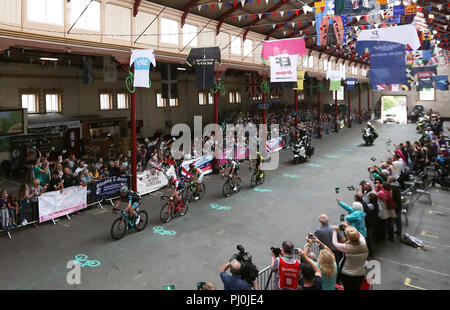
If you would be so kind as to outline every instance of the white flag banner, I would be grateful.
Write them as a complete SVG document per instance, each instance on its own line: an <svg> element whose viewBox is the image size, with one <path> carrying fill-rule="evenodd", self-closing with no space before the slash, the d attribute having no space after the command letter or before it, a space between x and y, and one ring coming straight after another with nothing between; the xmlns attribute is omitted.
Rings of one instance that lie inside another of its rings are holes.
<svg viewBox="0 0 450 310"><path fill-rule="evenodd" d="M245 0L241 0L241 4L243 8L245 4Z"/></svg>
<svg viewBox="0 0 450 310"><path fill-rule="evenodd" d="M297 67L298 55L281 54L276 56L271 56L270 59L271 75L270 82L297 82Z"/></svg>
<svg viewBox="0 0 450 310"><path fill-rule="evenodd" d="M140 87L149 88L150 81L149 76L150 65L152 64L155 68L156 64L154 53L154 50L133 50L130 60L130 66L134 64L134 87Z"/></svg>
<svg viewBox="0 0 450 310"><path fill-rule="evenodd" d="M73 186L66 188L62 191L55 191L47 192L38 197L39 221L40 223L76 212L87 207L87 192L86 187L82 186Z"/></svg>
<svg viewBox="0 0 450 310"><path fill-rule="evenodd" d="M221 9L223 4L219 2L218 4L219 10Z"/></svg>
<svg viewBox="0 0 450 310"><path fill-rule="evenodd" d="M262 18L262 13L259 13L258 16L261 21Z"/></svg>
<svg viewBox="0 0 450 310"><path fill-rule="evenodd" d="M241 16L239 14L238 19L240 22L241 20Z"/></svg>
<svg viewBox="0 0 450 310"><path fill-rule="evenodd" d="M361 16L356 16L357 21L359 22L361 18Z"/></svg>
<svg viewBox="0 0 450 310"><path fill-rule="evenodd" d="M281 18L282 17L284 16L284 11L280 11Z"/></svg>

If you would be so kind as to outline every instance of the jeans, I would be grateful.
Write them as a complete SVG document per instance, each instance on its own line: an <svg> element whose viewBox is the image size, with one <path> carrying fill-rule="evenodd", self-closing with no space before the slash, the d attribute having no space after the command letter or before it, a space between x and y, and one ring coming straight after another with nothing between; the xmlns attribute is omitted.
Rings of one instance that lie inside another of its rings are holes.
<svg viewBox="0 0 450 310"><path fill-rule="evenodd" d="M373 246L375 238L375 227L368 226L370 227L366 227L367 231L367 235L366 242L368 249L369 253L369 257L373 257L374 255L374 248Z"/></svg>
<svg viewBox="0 0 450 310"><path fill-rule="evenodd" d="M392 218L388 218L385 222L386 222L386 227L388 238L391 241L395 240L394 239L394 220L396 219Z"/></svg>
<svg viewBox="0 0 450 310"><path fill-rule="evenodd" d="M1 209L2 223L2 229L5 230L9 225L8 226L9 218L9 210L7 208L3 208Z"/></svg>
<svg viewBox="0 0 450 310"><path fill-rule="evenodd" d="M395 223L396 228L396 232L397 236L401 237L402 235L402 224L401 213L398 213L397 217L394 219L393 220L394 224Z"/></svg>

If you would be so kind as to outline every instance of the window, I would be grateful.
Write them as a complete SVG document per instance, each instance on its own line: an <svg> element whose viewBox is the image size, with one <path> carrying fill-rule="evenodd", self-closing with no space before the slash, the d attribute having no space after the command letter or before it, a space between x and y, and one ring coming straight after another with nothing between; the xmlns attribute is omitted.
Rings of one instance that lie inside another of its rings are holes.
<svg viewBox="0 0 450 310"><path fill-rule="evenodd" d="M339 65L339 70L344 71L342 72L346 73L346 68L345 64L341 63Z"/></svg>
<svg viewBox="0 0 450 310"><path fill-rule="evenodd" d="M314 58L313 56L309 56L308 63L308 67L312 68L314 65Z"/></svg>
<svg viewBox="0 0 450 310"><path fill-rule="evenodd" d="M76 22L73 28L95 31L100 32L100 22L101 16L100 12L101 6L100 2L96 1L84 0L71 0L70 3L70 18L72 26ZM83 10L87 7L86 11Z"/></svg>
<svg viewBox="0 0 450 310"><path fill-rule="evenodd" d="M27 112L30 113L38 113L39 111L39 106L38 102L39 102L37 94L30 94L22 93L21 96L21 104L22 108L27 109Z"/></svg>
<svg viewBox="0 0 450 310"><path fill-rule="evenodd" d="M231 54L236 55L241 55L241 41L240 37L232 36L231 39L232 39L231 46Z"/></svg>
<svg viewBox="0 0 450 310"><path fill-rule="evenodd" d="M253 41L251 40L246 39L244 42L244 56L247 57L252 57L253 45Z"/></svg>
<svg viewBox="0 0 450 310"><path fill-rule="evenodd" d="M112 100L112 94L110 93L101 93L100 96L100 110L111 110L113 109Z"/></svg>
<svg viewBox="0 0 450 310"><path fill-rule="evenodd" d="M61 105L61 94L59 93L46 93L45 96L45 109L47 113L56 112L62 112Z"/></svg>
<svg viewBox="0 0 450 310"><path fill-rule="evenodd" d="M177 21L165 18L161 18L161 41L162 43L166 43L178 45L178 23Z"/></svg>
<svg viewBox="0 0 450 310"><path fill-rule="evenodd" d="M198 40L197 33L198 31L197 26L186 24L183 27L182 32L183 30L183 46L189 46L187 45L194 47L198 45Z"/></svg>
<svg viewBox="0 0 450 310"><path fill-rule="evenodd" d="M345 87L341 86L341 90L339 91L337 91L337 100L339 101L344 100L344 88ZM335 100L336 100L336 99L335 95L336 91L332 91L332 99Z"/></svg>
<svg viewBox="0 0 450 310"><path fill-rule="evenodd" d="M352 66L351 71L353 75L358 75L358 68L356 66Z"/></svg>
<svg viewBox="0 0 450 310"><path fill-rule="evenodd" d="M51 24L60 26L64 26L64 0L27 0L27 18L29 21L41 23Z"/></svg>
<svg viewBox="0 0 450 310"><path fill-rule="evenodd" d="M179 105L179 103L178 98L171 98L169 101L169 105L166 103L168 103L168 99L166 98L162 98L162 94L161 91L157 91L156 94L157 107L165 108L166 107L178 107Z"/></svg>
<svg viewBox="0 0 450 310"><path fill-rule="evenodd" d="M427 89L425 88L421 91L419 91L419 101L434 101L435 99L435 90L436 89L432 88Z"/></svg>
<svg viewBox="0 0 450 310"><path fill-rule="evenodd" d="M116 95L117 101L117 109L120 110L125 109L129 109L129 97L127 93L117 93L117 97Z"/></svg>
<svg viewBox="0 0 450 310"><path fill-rule="evenodd" d="M210 93L205 92L201 92L197 95L199 95L199 105L212 105L214 102L213 95Z"/></svg>
<svg viewBox="0 0 450 310"><path fill-rule="evenodd" d="M325 58L323 61L323 70L326 71L327 71L328 66L328 62Z"/></svg>
<svg viewBox="0 0 450 310"><path fill-rule="evenodd" d="M229 92L229 99L230 103L241 103L241 93L236 91L231 91L233 92Z"/></svg>
<svg viewBox="0 0 450 310"><path fill-rule="evenodd" d="M308 66L308 56L305 56L303 59L303 65L302 63L304 69L305 68Z"/></svg>

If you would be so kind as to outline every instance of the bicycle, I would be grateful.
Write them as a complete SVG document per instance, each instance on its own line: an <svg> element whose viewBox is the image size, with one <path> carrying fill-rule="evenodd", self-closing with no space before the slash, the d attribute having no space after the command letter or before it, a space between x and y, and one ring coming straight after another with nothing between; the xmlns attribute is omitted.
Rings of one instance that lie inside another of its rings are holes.
<svg viewBox="0 0 450 310"><path fill-rule="evenodd" d="M173 197L162 195L161 198L163 200L168 198L168 202L162 206L160 213L160 218L163 223L168 223L172 218L174 214L174 213L183 216L187 213L189 206L187 201L183 198L178 202L177 206L174 206ZM183 188L183 192L185 191Z"/></svg>
<svg viewBox="0 0 450 310"><path fill-rule="evenodd" d="M227 175L228 180L224 183L223 188L223 193L225 197L228 197L235 193L239 192L241 188L241 179L238 177L236 177L236 185L235 183L234 185L233 176L229 175ZM226 175L221 175L223 179L223 177ZM236 190L233 188L235 188L235 184L236 186Z"/></svg>
<svg viewBox="0 0 450 310"><path fill-rule="evenodd" d="M185 181L188 183L186 190L183 191L183 195L182 199L187 201L188 203L192 202L194 196L198 197L198 201L199 200L203 198L205 194L206 188L204 183L200 183L200 192L196 182Z"/></svg>
<svg viewBox="0 0 450 310"><path fill-rule="evenodd" d="M264 183L265 178L265 174L263 170L259 170L255 168L254 167L254 172L251 178L251 187L253 188ZM249 167L249 171L251 171L253 167Z"/></svg>
<svg viewBox="0 0 450 310"><path fill-rule="evenodd" d="M140 232L146 227L148 220L148 213L144 210L139 210L139 208L136 208L137 215L141 218L137 224L136 224L129 218L125 210L113 208L113 213L117 214L119 210L121 213L121 217L117 218L113 223L111 227L111 236L114 240L118 240L122 238L130 227L133 227L136 231Z"/></svg>

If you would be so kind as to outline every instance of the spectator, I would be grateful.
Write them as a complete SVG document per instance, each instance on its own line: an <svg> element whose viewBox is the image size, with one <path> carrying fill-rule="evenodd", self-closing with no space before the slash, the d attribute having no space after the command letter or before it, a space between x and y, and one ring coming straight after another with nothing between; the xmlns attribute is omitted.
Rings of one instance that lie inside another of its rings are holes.
<svg viewBox="0 0 450 310"><path fill-rule="evenodd" d="M44 186L48 183L50 179L49 174L49 168L48 161L45 160L43 161L41 166L39 166L39 159L38 161L34 167L31 169L33 170L34 178L35 178L39 179L41 184Z"/></svg>
<svg viewBox="0 0 450 310"><path fill-rule="evenodd" d="M87 168L84 161L80 161L79 167L77 168L76 169L74 173L74 176L76 176L81 173L85 170L87 169Z"/></svg>
<svg viewBox="0 0 450 310"><path fill-rule="evenodd" d="M64 187L63 188L63 184L64 182L59 178L58 174L59 175L57 171L53 171L52 176L52 178L49 183L48 190L49 191L58 191L58 190L62 191Z"/></svg>
<svg viewBox="0 0 450 310"><path fill-rule="evenodd" d="M396 234L398 237L402 237L402 223L401 218L402 206L401 191L401 187L399 183L395 181L392 177L388 177L387 182L387 183L391 185L392 191L392 196L393 200L395 203L395 212L396 216L393 220L395 224L396 228Z"/></svg>
<svg viewBox="0 0 450 310"><path fill-rule="evenodd" d="M93 182L92 177L91 179L90 174L88 170L86 169L84 170L83 171L81 177L81 185L86 186L91 183Z"/></svg>
<svg viewBox="0 0 450 310"><path fill-rule="evenodd" d="M336 259L336 262L338 265L342 257L342 253L335 248L332 241L333 230L334 229L327 224L329 224L329 220L327 214L323 214L319 216L319 221L321 225L321 227L314 232L314 236L320 241L333 251L333 253ZM345 241L345 238L341 235L343 234L338 233L338 237L340 243ZM322 245L320 245L320 249L323 249Z"/></svg>
<svg viewBox="0 0 450 310"><path fill-rule="evenodd" d="M20 187L18 196L19 204L19 223L23 226L27 225L28 223L27 219L27 215L30 203L30 199L33 196L29 194L30 190L28 184L22 184Z"/></svg>
<svg viewBox="0 0 450 310"><path fill-rule="evenodd" d="M297 249L302 259L301 268L301 274L302 274L300 282L300 290L322 290L322 276L320 268L310 259L302 249Z"/></svg>
<svg viewBox="0 0 450 310"><path fill-rule="evenodd" d="M355 201L353 202L352 207L351 207L338 199L339 198L336 199L339 205L340 206L350 214L345 218L348 223L352 226L355 227L365 238L367 235L367 233L365 225L365 217L366 215L364 211L363 212L363 207L362 203L358 201L360 199L358 195L354 196Z"/></svg>
<svg viewBox="0 0 450 310"><path fill-rule="evenodd" d="M322 276L322 290L335 290L336 280L338 272L336 261L333 251L323 243L316 237L313 237L313 241L319 243L323 249L320 250L318 260L315 264L320 269Z"/></svg>
<svg viewBox="0 0 450 310"><path fill-rule="evenodd" d="M29 195L31 195L31 221L33 221L38 222L39 218L38 197L42 195L46 190L48 186L49 185L45 185L43 188L40 184L40 180L36 178L33 182L33 186L30 188L30 192ZM36 222L34 225L35 228L38 228L39 226Z"/></svg>
<svg viewBox="0 0 450 310"><path fill-rule="evenodd" d="M96 180L100 179L100 175L98 170L100 170L95 167L96 166L91 166L89 170L89 175L91 179L95 181Z"/></svg>
<svg viewBox="0 0 450 310"><path fill-rule="evenodd" d="M366 241L369 252L369 257L373 257L374 250L373 245L374 241L375 241L377 221L378 221L378 196L374 193L370 193L368 197L369 202L363 204L364 208L364 212L366 213L365 221L367 232L367 236Z"/></svg>
<svg viewBox="0 0 450 310"><path fill-rule="evenodd" d="M64 170L64 174L62 178L63 184L64 187L67 188L71 186L73 186L74 180L73 176L69 168L65 168Z"/></svg>
<svg viewBox="0 0 450 310"><path fill-rule="evenodd" d="M280 256L276 257L272 251L271 269L274 274L274 279L273 286L275 290L285 289L296 290L298 286L298 280L300 273L300 262L296 259L293 258L294 252L293 254L294 247L293 243L289 241L284 241L280 252Z"/></svg>
<svg viewBox="0 0 450 310"><path fill-rule="evenodd" d="M205 282L203 282L199 290L217 290L216 286L211 282L203 283Z"/></svg>
<svg viewBox="0 0 450 310"><path fill-rule="evenodd" d="M57 171L58 175L58 176L61 180L64 174L63 167L61 163L57 163L57 167L55 171Z"/></svg>
<svg viewBox="0 0 450 310"><path fill-rule="evenodd" d="M103 165L100 169L99 174L100 179L104 179L104 178L108 177L108 171L106 167L104 166Z"/></svg>
<svg viewBox="0 0 450 310"><path fill-rule="evenodd" d="M392 186L388 183L383 183L383 185L377 183L375 187L375 191L377 192L378 199L379 209L382 209L383 214L379 217L384 221L386 229L387 229L388 239L392 242L394 241L393 226L394 220L397 216L395 212L396 205L392 195Z"/></svg>
<svg viewBox="0 0 450 310"><path fill-rule="evenodd" d="M362 282L365 276L365 270L364 268L365 262L368 256L368 251L365 239L362 234L360 234L356 228L348 225L344 224L346 226L345 231L348 241L343 244L337 242L337 233L340 227L335 227L333 233L333 243L336 248L345 254L343 265L341 271L341 276L345 290L359 290Z"/></svg>
<svg viewBox="0 0 450 310"><path fill-rule="evenodd" d="M7 196L7 191L5 190L0 190L0 207L2 219L2 230L9 230L9 214Z"/></svg>
<svg viewBox="0 0 450 310"><path fill-rule="evenodd" d="M240 275L241 263L235 259L224 265L220 270L220 274L222 281L224 285L224 290L252 290L252 285L242 279L241 279ZM225 272L230 268L231 276Z"/></svg>
<svg viewBox="0 0 450 310"><path fill-rule="evenodd" d="M15 228L19 225L17 225L18 209L18 203L17 196L13 194L13 195L10 196L8 200L9 214L9 225L11 228Z"/></svg>

